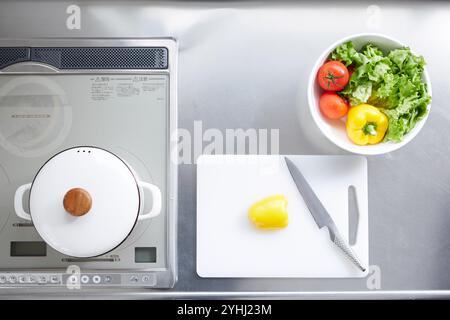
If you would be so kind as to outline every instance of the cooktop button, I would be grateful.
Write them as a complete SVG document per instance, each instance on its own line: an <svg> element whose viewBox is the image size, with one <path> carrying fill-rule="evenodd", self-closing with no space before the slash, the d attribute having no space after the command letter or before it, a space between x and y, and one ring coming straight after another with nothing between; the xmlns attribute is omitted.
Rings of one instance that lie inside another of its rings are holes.
<svg viewBox="0 0 450 320"><path fill-rule="evenodd" d="M46 276L39 276L38 281L43 284L43 283L47 283L48 280Z"/></svg>
<svg viewBox="0 0 450 320"><path fill-rule="evenodd" d="M146 283L149 282L150 278L149 276L143 276L142 279L142 281Z"/></svg>
<svg viewBox="0 0 450 320"><path fill-rule="evenodd" d="M130 276L130 282L135 283L137 283L139 279L138 278L137 276Z"/></svg>
<svg viewBox="0 0 450 320"><path fill-rule="evenodd" d="M52 277L51 275L50 282L53 283L58 283L59 281L59 280L58 276L54 275Z"/></svg>
<svg viewBox="0 0 450 320"><path fill-rule="evenodd" d="M35 283L36 281L36 277L34 276L30 276L29 279L30 284L31 283Z"/></svg>
<svg viewBox="0 0 450 320"><path fill-rule="evenodd" d="M78 277L75 275L71 275L68 279L68 281L72 284L76 284L78 281Z"/></svg>
<svg viewBox="0 0 450 320"><path fill-rule="evenodd" d="M27 281L26 276L22 276L24 275L20 276L19 277L19 283L26 283Z"/></svg>
<svg viewBox="0 0 450 320"><path fill-rule="evenodd" d="M11 276L8 278L8 282L11 283L16 283L17 279L16 276Z"/></svg>
<svg viewBox="0 0 450 320"><path fill-rule="evenodd" d="M104 278L104 282L107 283L111 283L112 279L112 277L110 276L105 276Z"/></svg>
<svg viewBox="0 0 450 320"><path fill-rule="evenodd" d="M90 279L88 275L82 275L81 278L81 283L86 284L88 283Z"/></svg>
<svg viewBox="0 0 450 320"><path fill-rule="evenodd" d="M5 283L6 281L6 277L4 276L0 276L0 283Z"/></svg>
<svg viewBox="0 0 450 320"><path fill-rule="evenodd" d="M93 279L93 283L98 284L101 282L101 277L97 275L94 275L92 281Z"/></svg>

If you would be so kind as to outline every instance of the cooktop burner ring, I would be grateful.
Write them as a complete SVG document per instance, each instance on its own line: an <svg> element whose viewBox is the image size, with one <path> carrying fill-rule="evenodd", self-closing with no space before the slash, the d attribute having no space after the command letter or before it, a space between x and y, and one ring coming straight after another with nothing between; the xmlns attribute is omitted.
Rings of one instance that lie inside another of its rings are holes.
<svg viewBox="0 0 450 320"><path fill-rule="evenodd" d="M72 108L68 100L67 95L63 88L50 78L37 75L26 75L19 77L13 78L0 88L0 146L15 156L24 157L38 157L53 152L63 143L70 131L72 123Z"/></svg>

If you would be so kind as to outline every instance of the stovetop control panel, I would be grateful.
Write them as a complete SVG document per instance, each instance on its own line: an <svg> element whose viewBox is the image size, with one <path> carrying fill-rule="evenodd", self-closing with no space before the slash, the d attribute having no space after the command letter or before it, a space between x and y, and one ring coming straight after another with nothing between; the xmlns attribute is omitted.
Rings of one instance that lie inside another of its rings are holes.
<svg viewBox="0 0 450 320"><path fill-rule="evenodd" d="M135 286L144 287L155 287L157 280L156 275L152 273L94 273L72 274L50 273L0 273L0 287L15 287L19 286L26 287L44 286L65 287L68 289L81 289L82 287L111 286L131 287Z"/></svg>

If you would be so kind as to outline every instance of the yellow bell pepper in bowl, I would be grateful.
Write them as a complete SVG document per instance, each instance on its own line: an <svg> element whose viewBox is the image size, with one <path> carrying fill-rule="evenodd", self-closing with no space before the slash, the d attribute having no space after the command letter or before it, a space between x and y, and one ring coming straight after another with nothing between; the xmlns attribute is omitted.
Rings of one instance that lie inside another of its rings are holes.
<svg viewBox="0 0 450 320"><path fill-rule="evenodd" d="M346 127L347 135L351 141L358 145L376 144L382 141L386 133L388 126L388 120L385 114L375 107L367 104L361 104L351 108L347 117Z"/></svg>

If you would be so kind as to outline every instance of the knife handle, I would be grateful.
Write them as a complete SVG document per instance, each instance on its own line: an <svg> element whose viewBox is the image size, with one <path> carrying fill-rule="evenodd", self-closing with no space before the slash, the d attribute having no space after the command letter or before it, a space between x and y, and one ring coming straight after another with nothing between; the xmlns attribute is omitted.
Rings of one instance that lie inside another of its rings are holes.
<svg viewBox="0 0 450 320"><path fill-rule="evenodd" d="M352 262L363 272L367 269L364 267L359 259L351 248L347 243L345 240L337 230L336 228L329 228L330 236L331 239L337 247L339 247Z"/></svg>

